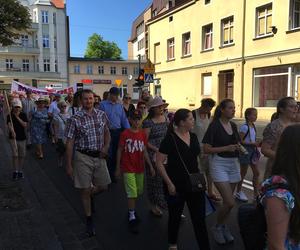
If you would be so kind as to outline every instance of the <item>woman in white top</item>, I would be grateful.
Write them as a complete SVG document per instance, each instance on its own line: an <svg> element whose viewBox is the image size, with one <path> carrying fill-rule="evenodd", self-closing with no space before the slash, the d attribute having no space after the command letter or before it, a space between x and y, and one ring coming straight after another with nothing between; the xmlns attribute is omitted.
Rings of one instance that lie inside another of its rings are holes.
<svg viewBox="0 0 300 250"><path fill-rule="evenodd" d="M61 112L55 115L53 120L54 124L54 133L55 141L57 146L58 158L58 164L60 168L61 166L62 168L65 151L65 145L66 139L64 135L66 122L70 118L70 114L67 111L67 103L64 101L60 101L57 105L60 111Z"/></svg>

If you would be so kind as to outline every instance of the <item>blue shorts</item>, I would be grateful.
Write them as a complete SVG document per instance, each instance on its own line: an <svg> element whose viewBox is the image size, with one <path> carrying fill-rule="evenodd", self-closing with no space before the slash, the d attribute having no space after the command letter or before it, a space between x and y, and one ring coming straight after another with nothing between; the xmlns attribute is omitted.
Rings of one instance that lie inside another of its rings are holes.
<svg viewBox="0 0 300 250"><path fill-rule="evenodd" d="M247 145L243 145L244 147L248 152L248 154L241 154L239 158L241 166L242 165L251 165L252 163L252 159L254 155L255 151L255 147L253 146Z"/></svg>

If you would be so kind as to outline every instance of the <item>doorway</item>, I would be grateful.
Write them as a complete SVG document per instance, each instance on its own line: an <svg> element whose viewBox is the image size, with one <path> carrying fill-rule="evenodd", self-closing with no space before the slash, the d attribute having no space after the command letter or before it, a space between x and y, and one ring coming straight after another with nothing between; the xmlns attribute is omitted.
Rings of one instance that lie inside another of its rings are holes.
<svg viewBox="0 0 300 250"><path fill-rule="evenodd" d="M219 75L219 102L220 102L224 99L232 99L234 98L233 94L234 88L234 70L228 70L224 71L220 71L218 77Z"/></svg>

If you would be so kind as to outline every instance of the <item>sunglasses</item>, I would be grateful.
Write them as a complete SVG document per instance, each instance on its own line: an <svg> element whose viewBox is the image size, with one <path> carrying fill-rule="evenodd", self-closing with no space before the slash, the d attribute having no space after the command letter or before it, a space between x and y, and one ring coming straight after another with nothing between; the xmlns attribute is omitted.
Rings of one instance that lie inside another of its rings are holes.
<svg viewBox="0 0 300 250"><path fill-rule="evenodd" d="M124 97L124 99L132 100L131 99L131 97Z"/></svg>
<svg viewBox="0 0 300 250"><path fill-rule="evenodd" d="M141 106L138 108L142 109L146 109L146 106Z"/></svg>

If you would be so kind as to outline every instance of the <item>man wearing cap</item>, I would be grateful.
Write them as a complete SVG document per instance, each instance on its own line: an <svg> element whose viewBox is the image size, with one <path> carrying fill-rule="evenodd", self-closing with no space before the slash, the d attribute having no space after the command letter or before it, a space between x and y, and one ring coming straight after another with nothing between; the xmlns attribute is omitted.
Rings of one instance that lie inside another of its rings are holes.
<svg viewBox="0 0 300 250"><path fill-rule="evenodd" d="M23 112L21 112L22 108L22 102L18 99L12 100L12 108L11 115L7 115L7 122L9 130L9 137L12 150L12 159L14 171L12 176L13 180L17 180L23 178L23 168L24 160L26 153L26 130L28 122L26 114Z"/></svg>
<svg viewBox="0 0 300 250"><path fill-rule="evenodd" d="M116 169L116 157L118 146L120 135L123 129L131 128L130 126L124 110L122 105L118 101L119 93L119 89L115 87L112 87L109 92L109 96L108 100L102 101L100 104L100 110L103 110L106 114L109 120L109 128L111 137L111 141L109 151L108 167L110 175L112 182L116 182L114 174Z"/></svg>
<svg viewBox="0 0 300 250"><path fill-rule="evenodd" d="M36 108L36 106L34 101L32 98L32 91L29 89L27 89L26 92L26 99L25 97L22 101L22 111L26 114L28 121L28 125L26 130L27 136L26 134L27 140L27 147L30 147L31 145L31 141L30 128L29 123L30 125L31 116L34 111Z"/></svg>
<svg viewBox="0 0 300 250"><path fill-rule="evenodd" d="M80 189L81 197L86 217L86 232L89 237L95 235L95 229L92 219L93 199L93 195L107 189L107 187L111 182L105 159L106 158L110 142L110 136L107 117L103 111L94 108L94 93L88 89L84 89L81 93L82 110L79 111L68 120L65 129L65 137L67 138L66 147L67 172L74 180L74 184L76 188ZM75 145L75 153L73 159L73 148Z"/></svg>

